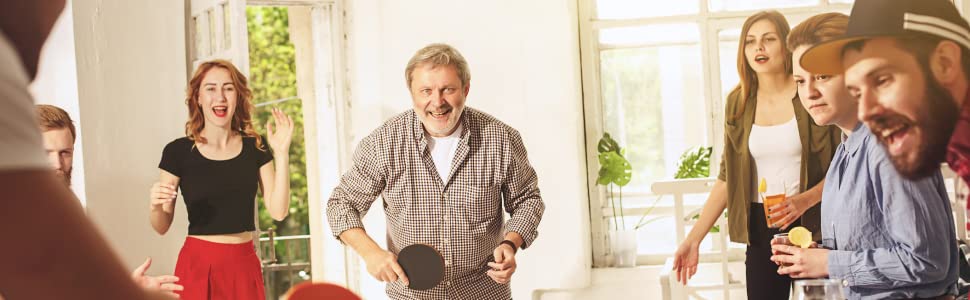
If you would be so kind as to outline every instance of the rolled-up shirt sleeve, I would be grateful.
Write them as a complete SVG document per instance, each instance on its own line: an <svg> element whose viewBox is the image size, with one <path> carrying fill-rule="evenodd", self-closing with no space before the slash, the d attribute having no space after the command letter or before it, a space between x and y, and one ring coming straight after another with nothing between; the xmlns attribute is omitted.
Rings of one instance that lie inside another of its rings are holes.
<svg viewBox="0 0 970 300"><path fill-rule="evenodd" d="M945 238L954 235L954 226L941 175L937 173L915 181L905 180L895 169L881 146L870 150L870 162L876 164L870 170L870 176L874 181L872 187L878 198L885 217L882 223L872 226L882 226L895 242L893 247L869 249L854 251L831 250L828 257L830 277L846 280L849 286L876 289L892 289L945 281L951 268L955 268L956 263L951 256L956 246L953 238Z"/></svg>
<svg viewBox="0 0 970 300"><path fill-rule="evenodd" d="M383 190L385 186L385 180L383 172L377 158L375 137L369 136L360 142L354 156L353 166L342 176L338 185L333 191L327 203L327 218L333 234L338 240L341 233L352 228L363 228L362 218L367 212L377 197Z"/></svg>
<svg viewBox="0 0 970 300"><path fill-rule="evenodd" d="M512 156L506 179L502 186L502 193L505 210L511 216L506 224L506 232L517 232L523 239L522 249L527 248L537 237L538 233L537 228L541 220L545 207L539 191L537 175L528 160L528 155L519 133L514 130L510 130Z"/></svg>

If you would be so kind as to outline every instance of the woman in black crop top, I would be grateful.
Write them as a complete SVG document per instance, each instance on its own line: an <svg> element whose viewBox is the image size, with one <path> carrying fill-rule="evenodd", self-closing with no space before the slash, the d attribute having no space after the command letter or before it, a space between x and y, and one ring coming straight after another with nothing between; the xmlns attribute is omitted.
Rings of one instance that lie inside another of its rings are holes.
<svg viewBox="0 0 970 300"><path fill-rule="evenodd" d="M273 112L274 122L266 124L268 139L263 139L257 135L251 121L253 106L246 78L229 61L215 60L200 65L189 83L186 99L189 113L185 137L170 142L164 149L160 163L160 180L150 190L151 205L150 222L158 234L166 234L173 220L177 189L181 190L186 205L189 222L188 236L180 252L175 272L185 290L180 293L181 299L265 299L260 263L255 253L253 241L255 226L255 197L258 188L263 193L265 205L274 219L281 220L287 216L290 198L288 153L294 126L290 118L276 108ZM275 160L269 148L276 154Z"/></svg>

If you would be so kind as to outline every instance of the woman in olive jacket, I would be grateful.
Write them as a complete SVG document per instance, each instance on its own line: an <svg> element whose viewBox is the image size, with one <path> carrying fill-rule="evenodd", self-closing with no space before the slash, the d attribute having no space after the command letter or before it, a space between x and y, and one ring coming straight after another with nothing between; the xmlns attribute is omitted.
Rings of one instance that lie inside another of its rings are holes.
<svg viewBox="0 0 970 300"><path fill-rule="evenodd" d="M699 219L676 252L674 266L679 281L685 284L697 271L699 245L724 210L728 209L729 234L732 242L747 244L745 265L748 299L789 299L791 278L777 274L777 265L770 261L771 251L770 242L774 234L786 231L793 224L806 227L820 239L820 219L821 183L839 141L838 129L830 126L817 126L799 102L792 74L791 54L784 43L791 28L785 17L776 11L763 11L750 16L743 25L737 60L740 84L728 95L725 112L724 148L718 178L704 206ZM765 208L757 189L759 178L766 178L768 183L781 186L788 196L783 203ZM771 214L771 224L766 220L765 213Z"/></svg>

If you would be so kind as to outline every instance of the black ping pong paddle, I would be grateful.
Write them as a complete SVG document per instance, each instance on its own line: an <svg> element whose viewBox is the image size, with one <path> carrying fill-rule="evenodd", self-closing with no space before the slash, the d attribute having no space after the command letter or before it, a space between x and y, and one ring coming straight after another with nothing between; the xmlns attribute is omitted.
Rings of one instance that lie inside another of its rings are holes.
<svg viewBox="0 0 970 300"><path fill-rule="evenodd" d="M402 249L398 255L398 263L402 268L409 281L408 287L415 290L425 290L433 288L439 284L443 279L444 275L444 260L440 253L431 246L422 244L413 244Z"/></svg>

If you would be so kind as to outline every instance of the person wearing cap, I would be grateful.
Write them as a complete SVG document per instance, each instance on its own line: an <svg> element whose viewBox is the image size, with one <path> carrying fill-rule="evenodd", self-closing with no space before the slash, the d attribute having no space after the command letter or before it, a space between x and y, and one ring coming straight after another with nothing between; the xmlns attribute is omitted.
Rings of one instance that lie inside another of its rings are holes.
<svg viewBox="0 0 970 300"><path fill-rule="evenodd" d="M468 63L455 47L444 44L430 44L417 51L408 62L404 74L414 107L391 118L361 141L354 156L353 166L342 177L327 203L328 221L335 237L355 250L365 261L368 272L377 279L387 283L386 292L390 299L511 299L509 283L517 267L515 257L517 249L530 247L538 235L537 229L545 208L538 186L538 177L530 164L522 138L518 131L484 112L465 106L471 79ZM430 290L410 289L408 277L396 260L401 250L416 243L433 247L444 260L444 279ZM382 197L387 226L387 251L378 246L364 229L361 220L378 196ZM503 211L509 214L508 222L503 220Z"/></svg>
<svg viewBox="0 0 970 300"><path fill-rule="evenodd" d="M801 103L819 125L836 125L843 131L842 140L826 176L822 199L822 248L803 249L774 240L772 260L779 264L778 273L787 274L794 278L818 278L828 276L842 281L849 299L934 299L955 295L958 270L954 227L944 181L938 169L930 176L916 180L904 179L891 163L885 149L879 146L875 135L857 118L858 106L845 87L842 74L819 74L808 72L797 62L812 45L840 37L846 30L849 17L840 13L827 13L811 17L792 29L788 44L793 53L793 69ZM943 237L931 236L926 233L939 233Z"/></svg>
<svg viewBox="0 0 970 300"><path fill-rule="evenodd" d="M864 121L887 149L895 167L907 178L918 178L930 175L945 161L965 182L970 183L970 107L968 103L970 67L970 26L949 0L860 0L854 4L846 35L842 38L818 45L807 51L801 61L809 71L821 73L845 73L846 83L851 94L859 100L859 118Z"/></svg>

